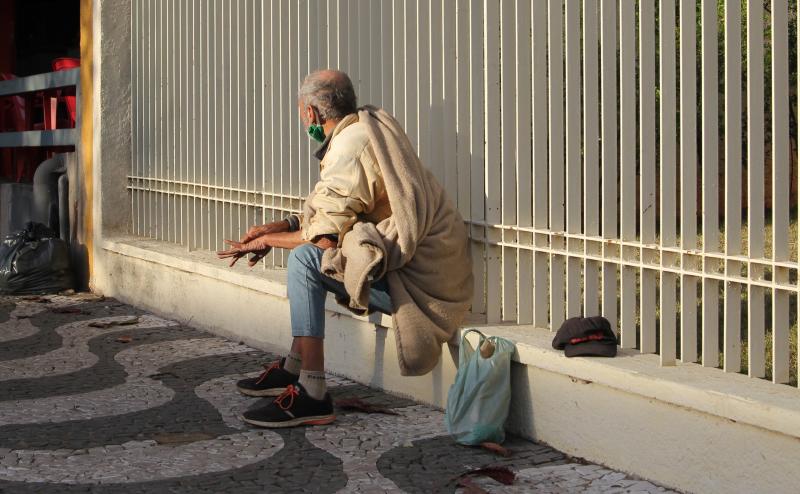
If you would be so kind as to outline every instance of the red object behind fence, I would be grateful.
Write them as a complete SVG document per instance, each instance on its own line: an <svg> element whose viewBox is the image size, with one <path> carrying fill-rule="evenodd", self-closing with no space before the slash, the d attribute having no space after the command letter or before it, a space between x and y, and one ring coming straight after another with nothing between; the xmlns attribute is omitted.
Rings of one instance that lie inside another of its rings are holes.
<svg viewBox="0 0 800 494"><path fill-rule="evenodd" d="M76 101L75 90L71 88L68 90L61 90L58 97L59 101L64 101L67 107L70 117L70 126L75 128L76 116ZM53 60L52 67L54 71L59 71L68 70L80 67L80 60L76 58L68 58L64 57Z"/></svg>

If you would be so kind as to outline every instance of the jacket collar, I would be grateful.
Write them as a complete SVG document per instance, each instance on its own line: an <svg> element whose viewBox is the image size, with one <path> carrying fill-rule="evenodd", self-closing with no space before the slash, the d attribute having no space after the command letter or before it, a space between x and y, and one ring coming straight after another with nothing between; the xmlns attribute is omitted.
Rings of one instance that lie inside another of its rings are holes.
<svg viewBox="0 0 800 494"><path fill-rule="evenodd" d="M339 122L330 135L327 135L325 139L318 149L314 152L314 156L321 161L324 157L329 149L330 143L334 137L335 137L345 128L358 120L358 113L353 113L346 116Z"/></svg>

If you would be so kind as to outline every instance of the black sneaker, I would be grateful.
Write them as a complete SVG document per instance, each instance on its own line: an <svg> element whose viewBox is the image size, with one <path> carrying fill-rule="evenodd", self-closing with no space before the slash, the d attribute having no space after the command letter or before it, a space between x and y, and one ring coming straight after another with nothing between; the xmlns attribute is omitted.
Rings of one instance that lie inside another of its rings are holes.
<svg viewBox="0 0 800 494"><path fill-rule="evenodd" d="M305 425L323 425L332 423L335 419L333 411L333 404L330 394L326 393L325 397L321 400L317 400L311 397L300 384L293 384L286 387L283 393L267 406L245 412L241 417L245 422L259 427L276 428L281 428Z"/></svg>
<svg viewBox="0 0 800 494"><path fill-rule="evenodd" d="M237 389L242 393L248 396L258 397L275 396L282 394L288 385L296 383L300 377L287 371L283 367L285 359L281 359L280 361L269 364L264 364L265 369L259 377L243 379L237 382Z"/></svg>

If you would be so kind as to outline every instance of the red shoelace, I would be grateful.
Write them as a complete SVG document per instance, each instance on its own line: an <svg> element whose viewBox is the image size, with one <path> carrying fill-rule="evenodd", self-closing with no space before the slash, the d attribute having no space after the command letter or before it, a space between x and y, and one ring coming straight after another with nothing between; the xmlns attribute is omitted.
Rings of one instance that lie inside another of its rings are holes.
<svg viewBox="0 0 800 494"><path fill-rule="evenodd" d="M276 398L274 402L277 403L280 408L284 410L287 410L293 406L294 398L300 394L299 388L296 385L289 384L283 393ZM285 398L289 398L288 404L284 404Z"/></svg>
<svg viewBox="0 0 800 494"><path fill-rule="evenodd" d="M270 364L262 364L266 371L263 371L256 382L256 384L260 384L268 375L272 370L280 368L280 361L277 361Z"/></svg>

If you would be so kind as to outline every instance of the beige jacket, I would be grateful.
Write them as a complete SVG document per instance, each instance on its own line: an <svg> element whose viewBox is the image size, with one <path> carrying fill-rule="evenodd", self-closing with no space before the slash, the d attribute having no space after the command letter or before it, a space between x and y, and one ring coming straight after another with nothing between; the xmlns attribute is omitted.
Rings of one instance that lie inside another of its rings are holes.
<svg viewBox="0 0 800 494"><path fill-rule="evenodd" d="M358 222L337 249L327 249L323 255L321 269L323 273L344 283L348 295L347 306L360 314L368 308L371 281L386 275L393 306L393 322L399 364L402 375L421 375L431 371L439 361L443 344L457 336L458 327L469 309L473 295L473 278L468 236L462 217L431 171L422 164L399 123L385 111L372 107L365 107L359 111L360 122L365 128L380 169L387 194L393 207L393 215L377 223Z"/></svg>
<svg viewBox="0 0 800 494"><path fill-rule="evenodd" d="M375 157L365 125L360 122L357 114L351 114L344 118L336 127L327 142L327 148L320 164L320 179L307 199L306 211L314 211L313 215L305 214L300 217L303 240L310 240L322 234L337 234L341 243L346 233L350 231L355 223L361 221L377 223L392 215L380 168Z"/></svg>

